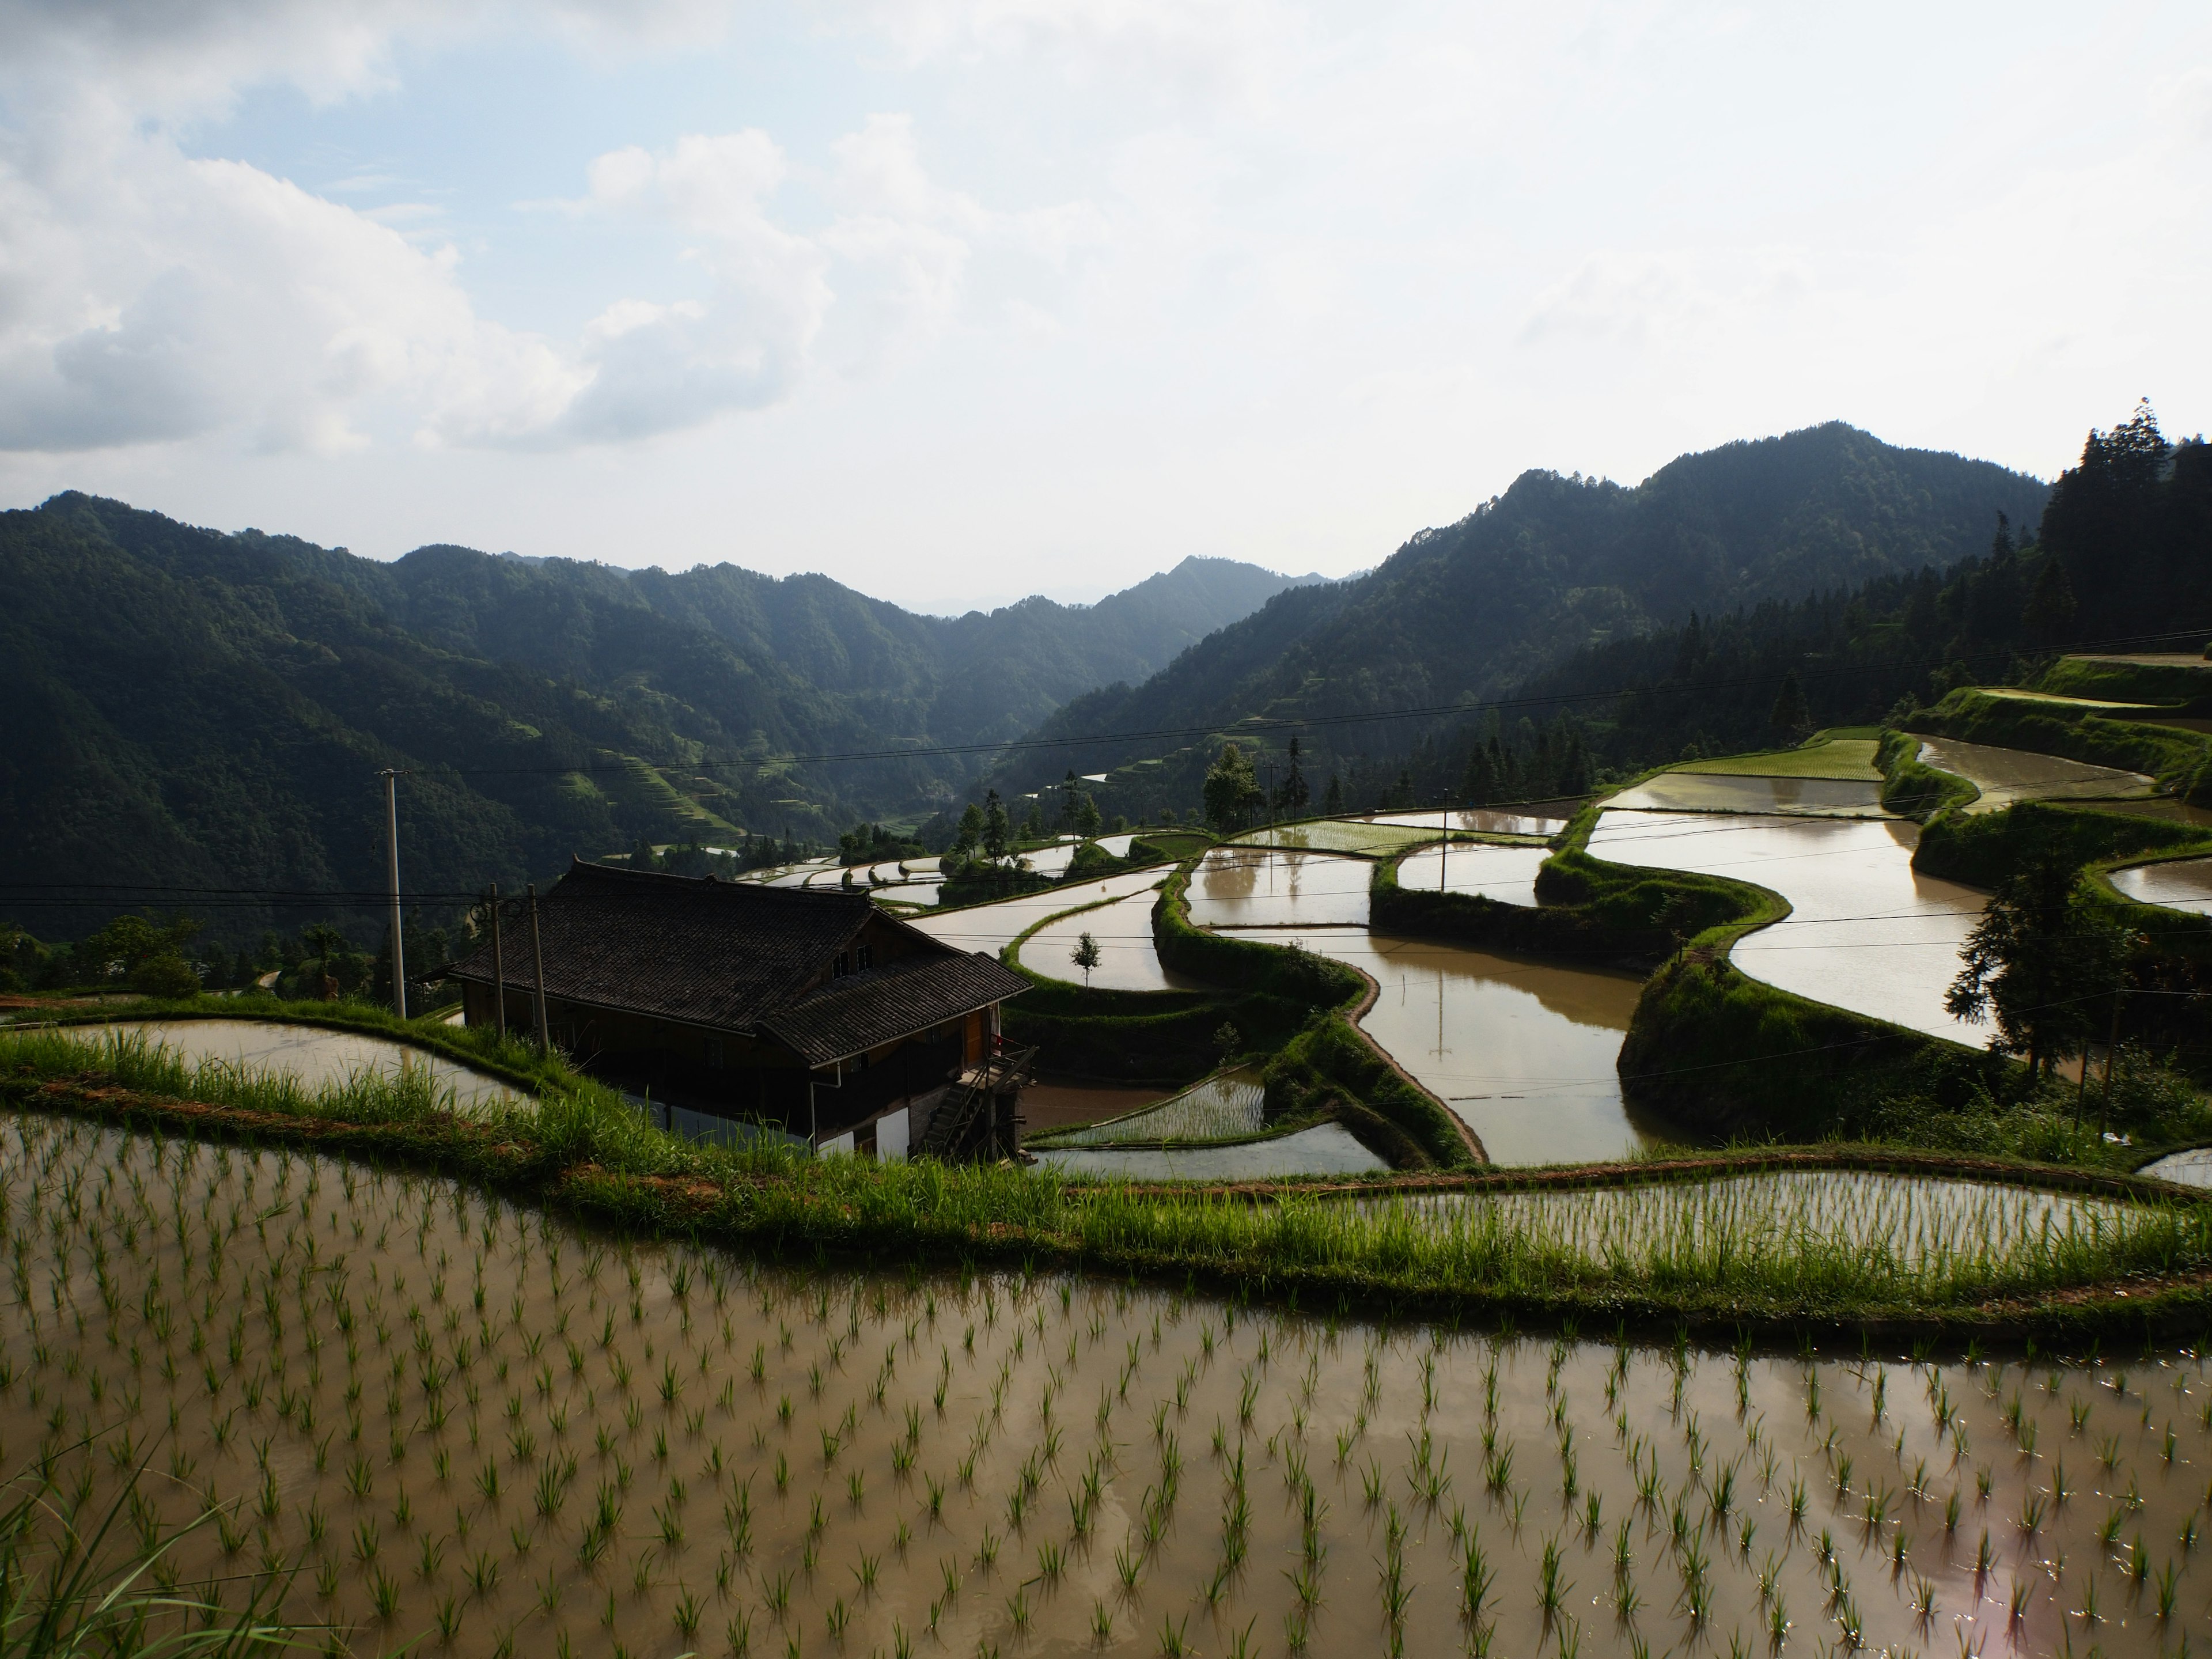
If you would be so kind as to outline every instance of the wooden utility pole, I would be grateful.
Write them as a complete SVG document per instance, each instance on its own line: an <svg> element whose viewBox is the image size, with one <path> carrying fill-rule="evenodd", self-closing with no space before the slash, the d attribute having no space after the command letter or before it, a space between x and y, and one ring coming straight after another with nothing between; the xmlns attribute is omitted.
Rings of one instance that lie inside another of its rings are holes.
<svg viewBox="0 0 2212 1659"><path fill-rule="evenodd" d="M504 997L505 983L501 919L501 902L496 882L491 884L489 903L495 983L495 1030L497 1039L503 1042L507 1031Z"/></svg>
<svg viewBox="0 0 2212 1659"><path fill-rule="evenodd" d="M396 803L397 769L386 768L380 774L386 783L388 832L392 984L395 1012L401 1020L408 1018L403 943Z"/></svg>
<svg viewBox="0 0 2212 1659"><path fill-rule="evenodd" d="M536 1041L541 1054L550 1053L550 1040L544 974L542 945L537 896L533 882L526 885L533 963L534 984L533 992Z"/></svg>
<svg viewBox="0 0 2212 1659"><path fill-rule="evenodd" d="M2100 1141L2106 1131L2110 1113L2121 1007L2122 993L2117 988L2112 994L2112 1005L2103 1085ZM2085 1055L2084 1066L2086 1074L2087 1060Z"/></svg>

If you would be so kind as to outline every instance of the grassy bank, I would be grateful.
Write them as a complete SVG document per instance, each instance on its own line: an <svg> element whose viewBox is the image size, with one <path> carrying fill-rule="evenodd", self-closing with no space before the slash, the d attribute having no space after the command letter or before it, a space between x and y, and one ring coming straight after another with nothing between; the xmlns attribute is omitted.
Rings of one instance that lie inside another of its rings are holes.
<svg viewBox="0 0 2212 1659"><path fill-rule="evenodd" d="M420 1088L389 1081L314 1091L219 1069L184 1067L142 1045L35 1033L0 1036L0 1102L16 1109L63 1111L161 1133L242 1139L402 1161L524 1196L585 1219L748 1248L837 1250L891 1261L1018 1261L1107 1271L1339 1307L1748 1325L1885 1322L1930 1328L2137 1332L2202 1321L2212 1261L2212 1205L2162 1193L2129 1205L2106 1224L1996 1239L1925 1227L1909 1238L1877 1226L1844 1243L1813 1229L1778 1229L1767 1207L1723 1188L1675 1185L1650 1220L1572 1204L1532 1217L1493 1177L1463 1184L1454 1210L1438 1212L1431 1190L1347 1205L1285 1182L1270 1202L1073 1182L1011 1169L796 1159L769 1151L699 1147L660 1135L589 1085L548 1097L541 1109L489 1121L457 1119ZM1613 1188L1663 1180L1663 1171L1613 1171Z"/></svg>
<svg viewBox="0 0 2212 1659"><path fill-rule="evenodd" d="M1311 1121L1333 1117L1395 1170L1466 1170L1478 1163L1449 1108L1407 1081L1341 1013L1329 1013L1297 1034L1268 1064L1263 1076L1269 1121Z"/></svg>
<svg viewBox="0 0 2212 1659"><path fill-rule="evenodd" d="M1351 1022L1350 1012L1370 995L1370 982L1356 969L1294 945L1267 944L1198 928L1188 921L1186 891L1195 865L1185 865L1164 886L1152 912L1156 947L1164 966L1214 983L1237 985L1301 1012L1301 1029L1268 1062L1266 1075L1269 1119L1335 1117L1377 1155L1400 1168L1462 1167L1474 1159L1449 1108L1412 1082Z"/></svg>
<svg viewBox="0 0 2212 1659"><path fill-rule="evenodd" d="M1921 741L1916 734L1890 730L1883 734L1877 750L1877 764L1884 777L1881 804L1888 811L1926 823L1950 807L1967 805L1978 798L1979 789L1968 780L1924 764L1917 758Z"/></svg>
<svg viewBox="0 0 2212 1659"><path fill-rule="evenodd" d="M2173 793L2195 800L2212 789L2212 738L2187 730L2139 723L2087 707L2002 696L1971 687L1951 691L1935 708L1922 710L1899 721L1902 731L2048 755L2147 774Z"/></svg>
<svg viewBox="0 0 2212 1659"><path fill-rule="evenodd" d="M166 1000L144 999L90 1008L58 1004L52 1013L39 1012L27 1017L64 1030L124 1021L164 1019L224 1019L276 1022L386 1038L451 1060L534 1093L544 1088L565 1086L574 1076L561 1056L539 1054L526 1027L510 1026L503 1040L489 1027L472 1028L446 1024L451 1005L423 1017L402 1020L387 1006L359 1001L287 1000L258 990L235 995Z"/></svg>
<svg viewBox="0 0 2212 1659"><path fill-rule="evenodd" d="M1925 1097L1948 1109L1962 1107L1997 1078L2003 1064L1981 1053L1784 992L1741 973L1718 951L1698 949L1655 973L1644 989L1618 1060L1624 1091L1632 1100L1704 1133L1801 1142L1823 1139L1862 1121L1894 1096Z"/></svg>
<svg viewBox="0 0 2212 1659"><path fill-rule="evenodd" d="M2113 886L2109 877L2118 868L2166 859L2212 855L2212 831L2200 826L2082 806L2027 803L1999 813L1966 817L1950 814L1929 823L1913 859L1916 870L1990 889L2029 859L2048 854L2063 858L2088 876L2090 894L2132 944L2128 957L2128 994L2123 998L2119 1030L2122 1039L2155 1052L2202 1081L2212 1075L2212 924L2203 915L2132 900Z"/></svg>
<svg viewBox="0 0 2212 1659"><path fill-rule="evenodd" d="M1624 962L1649 966L1674 952L1679 938L1698 937L1713 929L1779 919L1787 908L1762 889L1705 875L1630 868L1593 858L1586 845L1601 814L1594 805L1579 811L1535 878L1536 908L1505 903L1482 896L1404 888L1396 878L1401 856L1377 863L1370 889L1370 921L1375 930L1565 960Z"/></svg>

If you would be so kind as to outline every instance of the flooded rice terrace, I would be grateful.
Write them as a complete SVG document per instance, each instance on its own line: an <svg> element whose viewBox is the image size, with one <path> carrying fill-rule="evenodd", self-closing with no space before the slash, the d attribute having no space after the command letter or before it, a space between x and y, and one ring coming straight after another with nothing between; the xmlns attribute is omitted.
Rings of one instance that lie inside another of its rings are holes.
<svg viewBox="0 0 2212 1659"><path fill-rule="evenodd" d="M1295 945L1358 968L1376 981L1377 997L1358 1022L1381 1048L1469 1125L1495 1164L1520 1164L1610 1160L1633 1154L1651 1141L1632 1119L1623 1098L1615 1061L1642 988L1633 974L1548 963L1427 940L1358 931L1283 929L1246 935L1271 944Z"/></svg>
<svg viewBox="0 0 2212 1659"><path fill-rule="evenodd" d="M343 1083L363 1073L390 1077L427 1076L435 1091L450 1091L459 1109L509 1105L526 1099L524 1092L498 1079L402 1042L358 1033L270 1021L222 1019L122 1020L84 1030L79 1035L133 1036L167 1048L189 1064L216 1062L243 1072L278 1073L295 1078L310 1088Z"/></svg>
<svg viewBox="0 0 2212 1659"><path fill-rule="evenodd" d="M1213 927L1365 927L1369 918L1372 866L1361 859L1332 854L1241 845L1217 847L1204 855L1188 887L1188 913L1194 925Z"/></svg>
<svg viewBox="0 0 2212 1659"><path fill-rule="evenodd" d="M1977 1048L1986 1042L1988 1030L1953 1018L1944 1006L1945 993L1960 970L1960 950L1988 900L1972 888L1915 872L1911 865L1918 829L1908 822L1746 817L1722 819L1696 814L1607 810L1589 840L1591 855L1621 865L1719 875L1766 887L1790 901L1790 916L1744 937L1731 949L1730 960L1749 975L1784 990Z"/></svg>
<svg viewBox="0 0 2212 1659"><path fill-rule="evenodd" d="M710 1249L600 1237L434 1179L20 1117L0 1127L0 1179L14 1304L0 1334L0 1434L15 1464L42 1461L58 1506L99 1514L135 1461L149 1460L129 1528L216 1513L163 1559L160 1580L237 1605L252 1576L296 1567L287 1612L336 1630L332 1650L634 1655L1734 1652L1867 1647L1929 1652L2160 1654L2206 1631L2212 1377L2190 1354L1915 1364L1894 1355L1719 1353L1560 1337L1381 1327L1055 1274L956 1277L784 1269Z"/></svg>

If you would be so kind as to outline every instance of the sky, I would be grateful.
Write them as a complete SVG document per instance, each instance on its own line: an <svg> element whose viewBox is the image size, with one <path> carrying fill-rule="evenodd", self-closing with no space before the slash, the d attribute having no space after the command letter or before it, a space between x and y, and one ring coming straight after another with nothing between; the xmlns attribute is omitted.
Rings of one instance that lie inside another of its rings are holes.
<svg viewBox="0 0 2212 1659"><path fill-rule="evenodd" d="M951 613L1034 592L1088 601L1196 553L1334 575L1373 565L1421 526L1452 522L1536 465L1637 481L1678 453L1841 417L1894 442L1984 456L2048 478L2148 395L2171 436L2212 425L2212 9L2157 4L1299 3L1297 0L822 0L813 4L617 0L0 0L0 507L79 488L226 530L255 526L387 559L431 541L674 569L725 560L777 574L811 569L915 608Z"/></svg>

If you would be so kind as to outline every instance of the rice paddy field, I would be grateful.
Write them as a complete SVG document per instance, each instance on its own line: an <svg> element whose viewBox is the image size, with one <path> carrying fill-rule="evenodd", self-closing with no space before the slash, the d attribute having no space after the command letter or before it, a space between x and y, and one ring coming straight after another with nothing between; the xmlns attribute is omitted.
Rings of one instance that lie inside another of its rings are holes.
<svg viewBox="0 0 2212 1659"><path fill-rule="evenodd" d="M1383 1174L1390 1166L1338 1122L1330 1121L1266 1139L1157 1145L1045 1145L1033 1148L1036 1160L1059 1176L1110 1182L1176 1183L1233 1183L1279 1181L1299 1177L1344 1177Z"/></svg>
<svg viewBox="0 0 2212 1659"><path fill-rule="evenodd" d="M1548 838L1565 830L1568 817L1513 808L1472 807L1417 811L1400 811L1365 815L1364 821L1371 823L1418 827L1437 825L1471 836L1510 836Z"/></svg>
<svg viewBox="0 0 2212 1659"><path fill-rule="evenodd" d="M1547 847L1442 843L1407 854L1395 872L1400 886L1409 889L1448 891L1488 897L1495 902L1533 907L1537 903L1534 885L1537 872L1551 854Z"/></svg>
<svg viewBox="0 0 2212 1659"><path fill-rule="evenodd" d="M2023 800L2070 799L2106 799L2150 795L2155 781L2146 775L2040 754L1942 738L1926 738L1921 743L1917 757L1923 764L1966 779L1978 788L1981 795L1965 808L1970 813L1996 812Z"/></svg>
<svg viewBox="0 0 2212 1659"><path fill-rule="evenodd" d="M447 1096L463 1109L520 1104L527 1097L501 1079L402 1042L362 1034L274 1021L222 1019L122 1020L93 1030L94 1035L146 1042L191 1065L212 1064L243 1073L282 1073L312 1089L368 1075L406 1079L420 1076L433 1091Z"/></svg>
<svg viewBox="0 0 2212 1659"><path fill-rule="evenodd" d="M1881 774L1875 762L1878 744L1874 738L1834 738L1786 750L1682 763L1669 772L1717 775L1782 776L1879 781Z"/></svg>
<svg viewBox="0 0 2212 1659"><path fill-rule="evenodd" d="M1154 872L1154 885L1096 908L1071 912L1048 921L1021 942L1018 954L1021 965L1039 975L1105 989L1146 991L1194 988L1200 982L1165 969L1159 959L1151 920L1161 878ZM1073 963L1073 952L1086 933L1098 947L1101 959L1087 977Z"/></svg>
<svg viewBox="0 0 2212 1659"><path fill-rule="evenodd" d="M1213 1076L1157 1104L1103 1122L1061 1131L1052 1137L1053 1144L1066 1146L1151 1144L1182 1140L1212 1140L1257 1135L1264 1132L1264 1089L1255 1074L1240 1072Z"/></svg>
<svg viewBox="0 0 2212 1659"><path fill-rule="evenodd" d="M1792 914L1738 940L1729 953L1734 964L1756 979L1819 1001L1978 1048L1989 1031L1953 1018L1944 1006L1945 992L1959 971L1960 948L1988 900L1984 894L1912 869L1918 826L1905 821L1835 822L1753 815L1719 821L1699 815L1607 810L1589 838L1590 854L1617 864L1728 876L1768 888L1790 901Z"/></svg>
<svg viewBox="0 0 2212 1659"><path fill-rule="evenodd" d="M1875 1344L1720 1351L1563 1326L1539 1334L1383 1323L1062 1273L807 1267L595 1232L453 1183L295 1152L219 1147L43 1115L0 1118L0 1239L9 1268L0 1336L0 1444L43 1496L40 1535L114 1510L121 1545L197 1520L153 1569L175 1595L239 1606L258 1583L329 1653L847 1655L1741 1654L1785 1651L2161 1655L2202 1644L2212 1613L2212 1380L2201 1349L1915 1357ZM1884 1244L1910 1205L1938 1256L2003 1213L1933 1194L1888 1194L1826 1259L1923 1273ZM1376 1218L1322 1198L1193 1224L1271 1228L1285 1256ZM1686 1199L1646 1225L1649 1271L1698 1202L1735 1206L1724 1232L1748 1243L1757 1219L1737 1198ZM2143 1204L2106 1257L2168 1247L2182 1212ZM2031 1279L2061 1268L2038 1227L2001 1269ZM1439 1216L1395 1220L1411 1250L1433 1248ZM1612 1223L1543 1247L1563 1270Z"/></svg>
<svg viewBox="0 0 2212 1659"><path fill-rule="evenodd" d="M1509 1235L1572 1259L1612 1261L1644 1273L1677 1273L1703 1255L1719 1278L1779 1271L1852 1275L1864 1282L1887 1281L1894 1296L1916 1295L1917 1275L1932 1268L1949 1275L1965 1262L1992 1279L2067 1273L2067 1261L2098 1255L2142 1224L2160 1225L2160 1212L2129 1200L1972 1181L1837 1170L1781 1170L1700 1181L1390 1198L1357 1203L1364 1217L1439 1229L1472 1254L1490 1249L1488 1240Z"/></svg>
<svg viewBox="0 0 2212 1659"><path fill-rule="evenodd" d="M1364 927L1369 919L1372 866L1364 860L1340 854L1244 846L1224 846L1209 850L1194 871L1187 890L1188 915L1195 926L1221 927Z"/></svg>
<svg viewBox="0 0 2212 1659"><path fill-rule="evenodd" d="M1233 845L1285 848L1316 852L1383 855L1441 836L1444 813L1429 814L1425 825L1419 821L1382 822L1364 819L1331 820L1255 830L1236 837Z"/></svg>
<svg viewBox="0 0 2212 1659"><path fill-rule="evenodd" d="M1854 817L1882 817L1880 780L1668 771L1608 798L1607 805L1633 810Z"/></svg>
<svg viewBox="0 0 2212 1659"><path fill-rule="evenodd" d="M1148 893L1165 878L1160 870L1146 869L916 919L914 924L927 933L963 951L997 954L1032 926L1063 913L1105 900Z"/></svg>
<svg viewBox="0 0 2212 1659"><path fill-rule="evenodd" d="M2114 871L2109 878L2114 889L2139 902L2212 916L2212 858L2172 860Z"/></svg>

